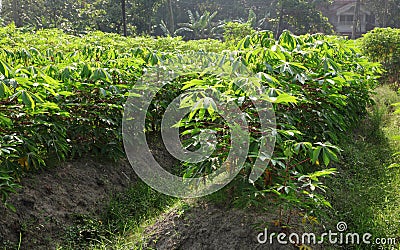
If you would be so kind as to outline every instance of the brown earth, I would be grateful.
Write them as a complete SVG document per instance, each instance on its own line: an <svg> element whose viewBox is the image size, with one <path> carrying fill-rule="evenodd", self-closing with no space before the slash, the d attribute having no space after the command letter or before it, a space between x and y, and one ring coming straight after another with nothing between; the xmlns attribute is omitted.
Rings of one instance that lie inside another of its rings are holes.
<svg viewBox="0 0 400 250"><path fill-rule="evenodd" d="M23 187L15 194L11 195L10 200L17 210L16 214L0 206L0 241L6 249L14 249L21 236L21 249L54 249L61 241L67 228L73 225L77 215L94 215L104 213L105 205L113 193L121 192L134 182L136 178L132 169L128 163L122 162L117 164L107 163L102 163L98 160L88 159L83 159L77 161L64 163L57 167L24 178L21 183Z"/></svg>
<svg viewBox="0 0 400 250"><path fill-rule="evenodd" d="M236 249L240 250L255 249L269 249L273 250L294 249L299 249L292 245L279 245L275 238L272 244L268 242L264 244L260 244L257 240L257 236L264 231L265 226L269 228L267 232L280 232L280 228L264 224L276 218L276 215L269 213L260 214L259 212L230 208L209 203L201 202L183 213L178 210L174 210L165 214L153 225L147 228L144 233L148 235L146 248L151 249L208 249L212 250L225 249Z"/></svg>

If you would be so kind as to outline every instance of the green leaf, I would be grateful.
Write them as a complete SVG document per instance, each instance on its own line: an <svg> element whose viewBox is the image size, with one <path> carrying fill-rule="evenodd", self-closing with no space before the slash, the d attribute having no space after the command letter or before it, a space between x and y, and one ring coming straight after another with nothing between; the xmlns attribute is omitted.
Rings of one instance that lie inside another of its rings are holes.
<svg viewBox="0 0 400 250"><path fill-rule="evenodd" d="M103 80L105 82L112 83L112 79L110 75L106 70L102 68L99 68L95 70L90 78L91 80L95 81L99 80Z"/></svg>
<svg viewBox="0 0 400 250"><path fill-rule="evenodd" d="M29 108L34 109L35 107L35 103L33 99L30 94L27 91L23 90L21 92L21 97L24 105L28 106Z"/></svg>
<svg viewBox="0 0 400 250"><path fill-rule="evenodd" d="M193 80L185 82L184 84L183 82L184 86L183 85L182 90L185 90L191 88L191 87L199 85L200 86L204 85L205 81L203 80L197 79L193 79Z"/></svg>
<svg viewBox="0 0 400 250"><path fill-rule="evenodd" d="M258 74L255 76L263 81L265 81L269 83L276 84L280 82L274 77L270 75L263 72L258 72L260 73L256 73Z"/></svg>
<svg viewBox="0 0 400 250"><path fill-rule="evenodd" d="M13 123L12 124L12 120L0 114L0 121L1 127L11 127Z"/></svg>
<svg viewBox="0 0 400 250"><path fill-rule="evenodd" d="M5 98L11 95L12 93L8 86L3 82L0 82L0 98Z"/></svg>
<svg viewBox="0 0 400 250"><path fill-rule="evenodd" d="M4 204L6 208L13 212L14 213L16 213L17 210L16 210L15 206L9 203L5 202Z"/></svg>
<svg viewBox="0 0 400 250"><path fill-rule="evenodd" d="M54 87L58 86L59 84L60 83L51 77L43 73L42 73L41 77L45 80L45 82L53 86Z"/></svg>
<svg viewBox="0 0 400 250"><path fill-rule="evenodd" d="M285 47L290 50L294 50L295 49L297 44L296 39L293 34L292 34L288 31L284 31L281 35L279 39L279 44Z"/></svg>
<svg viewBox="0 0 400 250"><path fill-rule="evenodd" d="M86 79L89 78L92 74L92 70L90 66L91 65L85 64L83 67L80 75L82 79Z"/></svg>
<svg viewBox="0 0 400 250"><path fill-rule="evenodd" d="M0 61L0 73L4 75L5 78L10 78L13 73L13 71L9 65L5 62L1 60Z"/></svg>
<svg viewBox="0 0 400 250"><path fill-rule="evenodd" d="M297 99L296 97L286 93L282 93L275 97L271 97L267 95L263 94L261 99L268 101L272 103L280 104L282 103L286 104L291 103L297 103Z"/></svg>
<svg viewBox="0 0 400 250"><path fill-rule="evenodd" d="M59 91L61 92L57 92L57 94L63 96L68 97L74 95L74 93L73 92L65 91Z"/></svg>
<svg viewBox="0 0 400 250"><path fill-rule="evenodd" d="M400 168L400 164L398 163L394 163L390 165L389 164L388 169L399 168Z"/></svg>
<svg viewBox="0 0 400 250"><path fill-rule="evenodd" d="M142 95L136 93L130 92L128 92L123 95L126 97L142 97Z"/></svg>
<svg viewBox="0 0 400 250"><path fill-rule="evenodd" d="M307 177L315 181L318 181L318 177L324 177L330 175L331 175L337 172L337 169L335 168L329 168L331 169L326 169L319 171L317 171L313 173L307 175Z"/></svg>
<svg viewBox="0 0 400 250"><path fill-rule="evenodd" d="M281 93L283 94L279 94L274 103L297 103L297 98L286 93Z"/></svg>
<svg viewBox="0 0 400 250"><path fill-rule="evenodd" d="M32 96L36 104L37 103L42 103L44 102L43 98L38 94L40 93L33 93Z"/></svg>
<svg viewBox="0 0 400 250"><path fill-rule="evenodd" d="M323 159L325 166L328 166L330 162L330 160L329 156L326 152L326 148L323 148L322 154L323 158Z"/></svg>
<svg viewBox="0 0 400 250"><path fill-rule="evenodd" d="M312 157L311 161L314 165L316 163L318 159L322 148L321 146L317 146L316 149L314 149L312 153Z"/></svg>
<svg viewBox="0 0 400 250"><path fill-rule="evenodd" d="M43 109L50 110L60 110L59 106L55 103L51 102L45 102L37 105L39 106Z"/></svg>
<svg viewBox="0 0 400 250"><path fill-rule="evenodd" d="M325 148L326 152L325 152L328 156L331 161L333 161L338 162L339 160L337 154L333 152L330 148Z"/></svg>
<svg viewBox="0 0 400 250"><path fill-rule="evenodd" d="M204 119L205 114L206 110L205 108L201 108L200 110L199 108L199 118L200 120Z"/></svg>

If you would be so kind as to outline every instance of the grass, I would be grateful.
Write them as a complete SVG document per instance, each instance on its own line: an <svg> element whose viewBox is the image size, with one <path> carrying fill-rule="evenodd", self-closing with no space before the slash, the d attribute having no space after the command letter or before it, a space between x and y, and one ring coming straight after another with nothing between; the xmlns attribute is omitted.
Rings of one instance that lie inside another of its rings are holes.
<svg viewBox="0 0 400 250"><path fill-rule="evenodd" d="M75 221L75 225L67 230L63 246L57 247L59 249L142 249L145 242L144 229L148 226L154 223L157 218L163 213L172 209L184 208L185 203L176 198L164 195L154 190L142 181L139 181L126 191L115 196L111 200L106 210L100 217L76 215Z"/></svg>
<svg viewBox="0 0 400 250"><path fill-rule="evenodd" d="M378 88L374 97L376 105L371 107L369 116L352 135L342 142L343 155L341 163L336 166L339 171L338 178L335 178L327 185L331 187L330 196L334 210L330 215L329 224L332 229L336 229L336 223L342 221L347 223L348 227L347 232L363 234L368 233L372 234L374 238L395 238L400 244L400 168L396 168L400 158L395 156L396 152L400 151L400 143L394 139L400 134L400 115L394 113L393 103L400 102L400 96L386 85ZM400 249L399 245L376 245L369 245L341 246L348 249Z"/></svg>

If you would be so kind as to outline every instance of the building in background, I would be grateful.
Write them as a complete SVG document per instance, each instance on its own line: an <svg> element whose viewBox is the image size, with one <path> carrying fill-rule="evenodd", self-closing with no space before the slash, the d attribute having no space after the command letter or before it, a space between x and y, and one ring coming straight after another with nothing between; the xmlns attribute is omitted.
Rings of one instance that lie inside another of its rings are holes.
<svg viewBox="0 0 400 250"><path fill-rule="evenodd" d="M332 4L326 7L322 10L325 16L327 16L331 24L335 27L335 31L340 34L345 35L351 35L353 30L353 23L355 16L356 0L334 0ZM357 30L358 35L365 33L375 27L375 15L363 4L361 4L359 13L360 21L359 26Z"/></svg>

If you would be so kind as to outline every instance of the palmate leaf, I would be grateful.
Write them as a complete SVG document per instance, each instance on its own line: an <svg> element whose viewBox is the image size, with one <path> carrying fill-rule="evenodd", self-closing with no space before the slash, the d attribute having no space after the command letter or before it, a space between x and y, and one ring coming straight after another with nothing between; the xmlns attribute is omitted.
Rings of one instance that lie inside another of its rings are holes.
<svg viewBox="0 0 400 250"><path fill-rule="evenodd" d="M295 36L288 31L287 30L283 32L279 38L279 44L288 49L291 51L295 49L297 44L297 42Z"/></svg>
<svg viewBox="0 0 400 250"><path fill-rule="evenodd" d="M267 82L273 84L275 87L275 84L279 84L279 81L274 77L269 74L262 72L260 72L256 74L256 77L265 82Z"/></svg>
<svg viewBox="0 0 400 250"><path fill-rule="evenodd" d="M296 97L286 93L281 93L276 97L270 97L270 96L266 94L262 95L261 99L272 103L281 104L287 104L292 103L296 104L297 103L297 99Z"/></svg>
<svg viewBox="0 0 400 250"><path fill-rule="evenodd" d="M177 85L160 91L161 101L156 103L165 108L166 103L182 92L196 88L205 88L204 80L189 81L194 78L206 79L207 87L216 93L221 90L223 99L238 103L254 130L251 134L251 159L260 158L265 161L271 158L270 173L274 183L283 186L282 192L275 192L283 197L288 193L297 199L288 196L284 202L293 203L303 208L312 205L319 205L314 193L305 203L300 191L288 187L299 186L296 178L287 177L288 185L282 185L286 177L279 172L298 163L294 169L303 173L304 165L310 165L308 157L315 164L327 165L338 159L338 151L327 144L313 144L313 142L331 140L336 135L344 134L349 119L357 119L358 110L363 111L364 93L368 92L369 81L374 77L369 64L350 50L341 48L344 44L337 45L334 38L319 35L295 36L285 31L277 42L273 37L273 32L260 32L243 38L239 50L216 59L211 56L204 57L204 64L234 69L231 76L217 76L208 69L201 74L193 73L175 79ZM140 97L140 88L134 93L128 93L136 80L153 65L163 63L164 58L192 66L195 58L194 53L186 60L178 61L185 56L175 50L200 49L216 51L220 48L209 41L192 41L188 43L172 39L124 38L99 32L82 38L72 38L73 42L62 43L63 35L37 40L45 43L51 40L51 44L35 45L36 39L25 39L40 51L28 50L32 58L28 60L20 59L29 55L18 52L0 52L0 60L10 64L16 72L2 63L0 73L0 96L10 100L0 100L7 113L0 115L0 128L8 130L11 122L7 112L21 113L22 118L34 117L35 123L50 129L30 131L33 135L29 140L29 149L38 156L29 159L33 162L38 162L38 158L45 157L47 149L59 152L65 140L64 131L68 130L72 137L65 151L84 153L95 147L103 154L109 153L107 142L120 139L117 118L127 97ZM218 114L217 106L211 98L201 98L193 94L182 97L181 106L192 111L190 123L188 115L177 124L181 129L182 135L197 135L198 126L211 124L224 133L225 120ZM264 155L259 146L262 140L258 133L259 123L256 109L250 103L264 97L268 101L274 103L278 126L276 152L270 155ZM189 14L188 23L180 24L177 32L189 32L194 38L207 37L217 32L221 25L212 22L215 14L193 12ZM149 109L146 118L148 123L163 119L160 110ZM21 148L8 145L3 154L13 155L16 159L24 158L9 148ZM201 172L205 165L193 165L187 168L193 174ZM229 144L229 133L218 138L222 148ZM250 77L239 77L247 67L252 75L258 73L255 81ZM264 96L252 95L254 89L264 89L269 93ZM67 109L70 113L69 119L58 119ZM236 84L230 83L237 83L250 91L239 91ZM309 177L314 179L326 174L321 172ZM329 59L325 61L328 72L324 72L323 56ZM216 158L224 158L224 153L219 151ZM282 142L286 139L292 142L285 147ZM312 183L311 189L319 188L316 183ZM101 128L101 124L114 127ZM41 71L49 77L41 77ZM371 75L367 81L364 75ZM112 81L118 85L109 86ZM52 64L44 69L44 64ZM18 102L26 106L22 109ZM7 79L15 79L14 83ZM259 186L264 189L269 187Z"/></svg>
<svg viewBox="0 0 400 250"><path fill-rule="evenodd" d="M153 66L158 64L158 63L162 61L161 57L155 52L151 51L150 50L146 56L146 59L147 63L148 63Z"/></svg>
<svg viewBox="0 0 400 250"><path fill-rule="evenodd" d="M41 76L45 81L48 84L52 86L54 87L52 88L55 88L59 86L60 84L60 83L51 77L41 72Z"/></svg>
<svg viewBox="0 0 400 250"><path fill-rule="evenodd" d="M0 60L0 74L4 75L5 78L9 78L12 77L13 73L14 75L13 70L7 63L2 60Z"/></svg>
<svg viewBox="0 0 400 250"><path fill-rule="evenodd" d="M306 175L306 177L310 178L311 180L318 181L319 176L320 177L323 177L337 173L337 169L335 168L331 168L329 169L325 169L320 171L316 171L316 172Z"/></svg>
<svg viewBox="0 0 400 250"><path fill-rule="evenodd" d="M280 72L281 73L288 73L292 76L296 74L298 74L298 70L294 67L293 66L292 64L288 62L284 62L284 63L277 67L277 68Z"/></svg>
<svg viewBox="0 0 400 250"><path fill-rule="evenodd" d="M30 93L24 90L21 91L21 96L23 104L29 108L31 109L35 109L36 104L35 103L35 102L32 97Z"/></svg>
<svg viewBox="0 0 400 250"><path fill-rule="evenodd" d="M339 161L338 154L340 154L341 149L329 143L323 143L319 142L314 144L318 145L312 149L311 152L311 163L319 165L319 160L322 156L322 160L325 166L328 166L333 160L333 162L337 162Z"/></svg>
<svg viewBox="0 0 400 250"><path fill-rule="evenodd" d="M81 78L84 79L90 78L90 77L92 74L93 73L90 65L86 64L85 63L80 74Z"/></svg>
<svg viewBox="0 0 400 250"><path fill-rule="evenodd" d="M90 78L91 80L96 81L101 80L105 82L112 83L112 78L110 74L108 73L106 69L102 68L97 68L92 74Z"/></svg>
<svg viewBox="0 0 400 250"><path fill-rule="evenodd" d="M312 155L311 162L314 164L316 164L318 160L320 153L322 149L322 147L318 146L320 147L318 147L312 151Z"/></svg>
<svg viewBox="0 0 400 250"><path fill-rule="evenodd" d="M9 97L12 93L8 86L2 81L0 81L0 98L5 98Z"/></svg>
<svg viewBox="0 0 400 250"><path fill-rule="evenodd" d="M328 72L329 69L333 70L336 73L340 71L340 67L335 61L330 58L325 57L325 58L322 59L324 72Z"/></svg>
<svg viewBox="0 0 400 250"><path fill-rule="evenodd" d="M5 127L11 127L13 123L12 120L1 114L0 115L0 127L4 128Z"/></svg>
<svg viewBox="0 0 400 250"><path fill-rule="evenodd" d="M206 82L205 80L195 79L192 80L184 83L183 82L184 86L180 89L185 90L195 86L203 86Z"/></svg>

